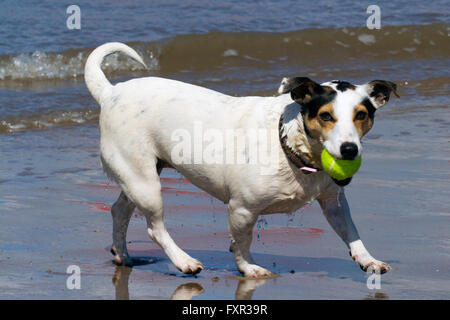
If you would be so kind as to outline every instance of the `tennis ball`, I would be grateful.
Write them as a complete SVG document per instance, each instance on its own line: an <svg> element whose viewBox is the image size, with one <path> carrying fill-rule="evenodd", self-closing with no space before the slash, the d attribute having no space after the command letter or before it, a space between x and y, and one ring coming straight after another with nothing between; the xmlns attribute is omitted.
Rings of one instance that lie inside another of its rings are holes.
<svg viewBox="0 0 450 320"><path fill-rule="evenodd" d="M354 160L345 160L337 159L334 157L324 148L321 155L321 159L323 170L327 172L331 177L337 180L343 180L351 177L357 172L360 167L361 163L361 156Z"/></svg>

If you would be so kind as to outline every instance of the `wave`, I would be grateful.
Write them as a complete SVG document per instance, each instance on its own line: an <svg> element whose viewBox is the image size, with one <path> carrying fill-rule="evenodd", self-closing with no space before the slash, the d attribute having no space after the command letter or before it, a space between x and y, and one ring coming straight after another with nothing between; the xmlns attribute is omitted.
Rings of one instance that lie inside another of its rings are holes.
<svg viewBox="0 0 450 320"><path fill-rule="evenodd" d="M43 130L52 128L58 126L65 126L78 125L98 121L99 111L85 108L86 109L60 110L46 113L32 114L28 113L17 116L11 116L0 120L0 133L6 133L29 130Z"/></svg>
<svg viewBox="0 0 450 320"><path fill-rule="evenodd" d="M32 53L23 53L16 55L6 55L0 56L0 80L37 80L66 79L82 77L84 74L84 65L89 54L94 48L88 49L72 49L58 53L37 51ZM115 73L122 71L134 71L142 69L142 66L133 60L116 53L109 56L105 59L102 65L103 70L108 74ZM152 59L152 53L147 55L140 53L147 58L148 65L153 69L157 69L157 59Z"/></svg>
<svg viewBox="0 0 450 320"><path fill-rule="evenodd" d="M397 104L408 106L448 106L449 87L448 64L450 56L450 25L441 23L417 26L391 26L372 31L365 28L307 29L282 33L240 32L234 33L220 32L181 35L159 41L147 42L128 42L143 58L150 70L145 70L136 62L121 54L114 54L107 57L103 63L103 69L109 78L148 76L153 74L189 82L234 95L274 95L280 78L299 70L307 76L322 79L345 79L350 78L364 81L375 75L382 75L398 83L399 89L410 98L400 100ZM33 130L42 130L65 126L77 126L98 121L99 110L82 82L85 61L93 48L76 48L59 52L45 52L41 51L0 56L0 133ZM397 108L401 113L405 108Z"/></svg>
<svg viewBox="0 0 450 320"><path fill-rule="evenodd" d="M181 35L160 41L150 42L133 42L127 43L139 52L151 70L155 70L165 73L181 72L187 70L203 71L244 66L251 64L282 63L299 63L306 64L324 61L348 61L348 59L376 59L380 60L399 59L429 59L439 57L449 58L450 52L450 25L441 23L427 25L397 26L388 26L378 30L369 30L365 28L318 29L307 29L283 33L240 32L236 33L213 32L205 34L195 34ZM45 80L78 78L83 76L84 66L87 57L94 48L77 48L59 52L44 52L40 51L0 56L0 82L10 81ZM147 74L138 63L119 54L113 54L106 58L103 64L103 69L107 75L118 76L126 73Z"/></svg>

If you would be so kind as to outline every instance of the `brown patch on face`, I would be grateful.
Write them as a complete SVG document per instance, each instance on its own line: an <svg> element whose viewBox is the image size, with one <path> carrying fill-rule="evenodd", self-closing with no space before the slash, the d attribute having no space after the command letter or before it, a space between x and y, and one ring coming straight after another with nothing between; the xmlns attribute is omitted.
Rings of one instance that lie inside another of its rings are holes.
<svg viewBox="0 0 450 320"><path fill-rule="evenodd" d="M310 117L308 113L306 117L304 117L305 125L311 137L319 141L327 141L329 132L334 128L335 124L338 120L334 114L334 109L332 104L328 103L320 107L318 111L314 117ZM331 120L326 120L327 113L330 117L331 115Z"/></svg>
<svg viewBox="0 0 450 320"><path fill-rule="evenodd" d="M369 117L369 113L365 105L359 104L354 107L353 116L353 121L360 138L364 136L372 127L373 123L373 118Z"/></svg>

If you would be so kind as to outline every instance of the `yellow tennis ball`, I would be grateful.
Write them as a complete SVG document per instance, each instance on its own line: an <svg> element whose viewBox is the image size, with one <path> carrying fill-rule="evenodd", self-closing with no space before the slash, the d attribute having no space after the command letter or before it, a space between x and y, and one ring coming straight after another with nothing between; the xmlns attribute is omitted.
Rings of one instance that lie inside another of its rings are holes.
<svg viewBox="0 0 450 320"><path fill-rule="evenodd" d="M334 157L324 148L321 155L321 159L323 170L329 174L333 178L337 180L344 180L351 177L359 170L361 163L361 156L354 160L345 160L337 159Z"/></svg>

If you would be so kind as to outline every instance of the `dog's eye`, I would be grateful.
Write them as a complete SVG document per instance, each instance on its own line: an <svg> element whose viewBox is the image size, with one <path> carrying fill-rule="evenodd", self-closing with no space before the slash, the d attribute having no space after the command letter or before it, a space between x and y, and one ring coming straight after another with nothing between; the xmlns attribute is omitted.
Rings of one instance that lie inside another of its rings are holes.
<svg viewBox="0 0 450 320"><path fill-rule="evenodd" d="M320 120L327 121L332 121L333 119L333 118L329 112L322 112L324 113L320 113L319 116L322 119Z"/></svg>
<svg viewBox="0 0 450 320"><path fill-rule="evenodd" d="M367 116L367 113L363 111L360 111L356 114L355 119L356 120L365 120Z"/></svg>

